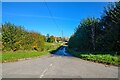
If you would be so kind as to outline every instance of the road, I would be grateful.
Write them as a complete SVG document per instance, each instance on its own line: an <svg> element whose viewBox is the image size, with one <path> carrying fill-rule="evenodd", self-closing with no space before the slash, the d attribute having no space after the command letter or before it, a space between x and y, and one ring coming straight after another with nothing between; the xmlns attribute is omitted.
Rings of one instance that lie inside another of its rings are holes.
<svg viewBox="0 0 120 80"><path fill-rule="evenodd" d="M3 63L2 68L2 77L5 78L118 78L118 67L112 66L108 66L106 67L105 65L97 63L86 61L72 56L65 52L65 47L63 47L55 53L57 54L55 55L50 56L52 55L42 56L44 57L28 60L15 62L7 63Z"/></svg>

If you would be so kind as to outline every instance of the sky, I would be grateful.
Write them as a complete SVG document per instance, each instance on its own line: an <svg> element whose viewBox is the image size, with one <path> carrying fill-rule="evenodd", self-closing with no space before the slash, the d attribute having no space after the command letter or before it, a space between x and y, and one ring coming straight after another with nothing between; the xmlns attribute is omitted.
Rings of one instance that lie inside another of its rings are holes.
<svg viewBox="0 0 120 80"><path fill-rule="evenodd" d="M108 3L106 2L3 2L2 5L2 23L9 22L10 22L16 25L24 26L25 29L29 31L33 31L38 32L44 35L48 35L47 34L56 36L61 37L62 37L62 31L64 37L70 37L74 32L76 28L79 24L82 19L89 17L93 17L100 18L100 17L103 13L104 7L107 6Z"/></svg>

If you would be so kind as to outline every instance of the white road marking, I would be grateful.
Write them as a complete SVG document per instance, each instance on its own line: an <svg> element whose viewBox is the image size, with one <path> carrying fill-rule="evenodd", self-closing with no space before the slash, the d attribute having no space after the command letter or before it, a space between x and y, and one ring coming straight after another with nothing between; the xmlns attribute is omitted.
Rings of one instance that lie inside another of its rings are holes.
<svg viewBox="0 0 120 80"><path fill-rule="evenodd" d="M47 70L46 68L40 76L41 79L44 75L44 74Z"/></svg>
<svg viewBox="0 0 120 80"><path fill-rule="evenodd" d="M52 66L52 64L49 65Z"/></svg>
<svg viewBox="0 0 120 80"><path fill-rule="evenodd" d="M41 78L45 75L41 75L40 78Z"/></svg>
<svg viewBox="0 0 120 80"><path fill-rule="evenodd" d="M50 63L49 67L44 70L40 76L41 79L44 75L45 73L45 72L49 71L47 70L53 65L51 64Z"/></svg>

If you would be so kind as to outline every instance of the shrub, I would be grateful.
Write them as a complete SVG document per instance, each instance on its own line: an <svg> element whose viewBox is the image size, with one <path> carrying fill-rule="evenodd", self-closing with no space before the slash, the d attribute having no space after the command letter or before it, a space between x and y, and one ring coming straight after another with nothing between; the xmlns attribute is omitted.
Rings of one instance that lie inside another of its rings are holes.
<svg viewBox="0 0 120 80"><path fill-rule="evenodd" d="M40 34L39 33L26 31L23 27L14 25L15 24L8 23L6 23L2 25L2 47L3 51L10 51L25 50L34 50L32 49L39 51L43 51L44 49L44 45L45 47L44 43L44 39L42 35Z"/></svg>

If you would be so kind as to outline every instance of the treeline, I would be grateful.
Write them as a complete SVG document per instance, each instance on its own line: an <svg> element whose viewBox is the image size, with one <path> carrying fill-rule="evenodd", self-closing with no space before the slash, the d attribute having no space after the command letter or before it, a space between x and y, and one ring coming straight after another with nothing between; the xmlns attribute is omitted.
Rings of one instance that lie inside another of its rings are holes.
<svg viewBox="0 0 120 80"><path fill-rule="evenodd" d="M31 32L24 29L24 27L15 25L9 22L7 22L1 25L3 26L0 28L0 32L2 33L2 51L11 51L26 50L32 50L41 51L45 51L49 49L47 48L51 46L49 44L48 46L46 42L51 43L57 43L62 42L63 39L65 41L66 39L61 38L63 37L56 37L52 35L47 34L46 36L36 32ZM53 45L52 48L54 47Z"/></svg>
<svg viewBox="0 0 120 80"><path fill-rule="evenodd" d="M52 35L50 36L48 33L46 36L46 41L51 43L56 42L62 41L62 37L56 37Z"/></svg>
<svg viewBox="0 0 120 80"><path fill-rule="evenodd" d="M120 2L116 2L116 3L109 4L104 10L104 14L102 14L101 18L98 18L90 17L82 20L76 29L75 33L72 35L70 39L68 44L68 48L78 51L85 52L116 52L118 55L120 52Z"/></svg>
<svg viewBox="0 0 120 80"><path fill-rule="evenodd" d="M52 35L50 36L48 33L46 36L46 41L51 43L56 42L68 42L69 38L65 37L61 38L63 37L56 37Z"/></svg>
<svg viewBox="0 0 120 80"><path fill-rule="evenodd" d="M10 51L25 50L34 50L43 51L45 46L44 44L45 38L44 36L36 32L31 32L27 31L21 26L17 26L13 24L9 23L4 23L6 24L3 24L1 29L2 33L2 51Z"/></svg>

